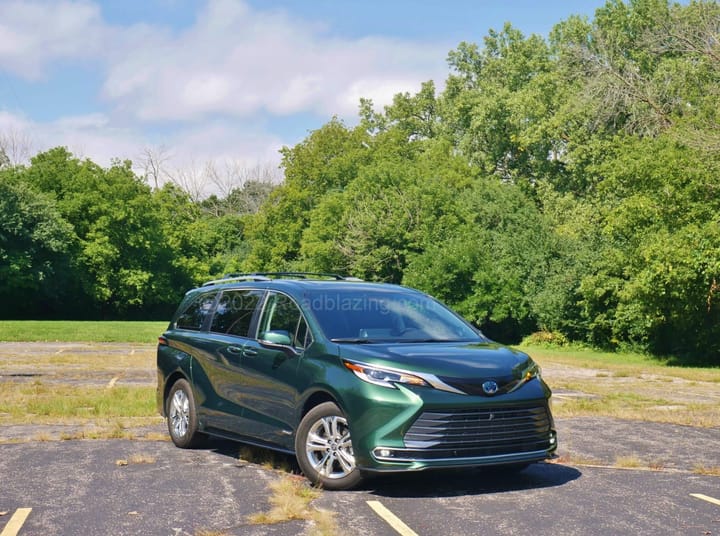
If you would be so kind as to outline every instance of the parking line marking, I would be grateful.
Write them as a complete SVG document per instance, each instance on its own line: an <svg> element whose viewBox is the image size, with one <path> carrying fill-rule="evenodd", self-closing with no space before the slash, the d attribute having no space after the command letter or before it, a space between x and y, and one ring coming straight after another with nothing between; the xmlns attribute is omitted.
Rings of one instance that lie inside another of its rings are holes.
<svg viewBox="0 0 720 536"><path fill-rule="evenodd" d="M715 498L704 495L702 494L692 493L689 495L695 498L709 502L716 505L720 506L720 500Z"/></svg>
<svg viewBox="0 0 720 536"><path fill-rule="evenodd" d="M402 536L418 536L418 534L411 529L401 520L381 503L378 501L366 501L367 503L375 512L379 516L391 526L396 532Z"/></svg>
<svg viewBox="0 0 720 536"><path fill-rule="evenodd" d="M24 523L32 510L32 508L18 508L10 519L7 524L3 530L0 534L0 536L17 536Z"/></svg>

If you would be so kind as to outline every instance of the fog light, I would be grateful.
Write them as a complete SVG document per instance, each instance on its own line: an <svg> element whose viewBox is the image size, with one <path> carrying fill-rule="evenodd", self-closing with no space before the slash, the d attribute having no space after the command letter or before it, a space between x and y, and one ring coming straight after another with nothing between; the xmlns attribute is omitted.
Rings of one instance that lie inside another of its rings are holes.
<svg viewBox="0 0 720 536"><path fill-rule="evenodd" d="M391 453L392 452L388 449L380 449L379 453L381 457L390 457Z"/></svg>
<svg viewBox="0 0 720 536"><path fill-rule="evenodd" d="M555 444L556 440L555 436L551 435L549 441L550 444L553 445Z"/></svg>

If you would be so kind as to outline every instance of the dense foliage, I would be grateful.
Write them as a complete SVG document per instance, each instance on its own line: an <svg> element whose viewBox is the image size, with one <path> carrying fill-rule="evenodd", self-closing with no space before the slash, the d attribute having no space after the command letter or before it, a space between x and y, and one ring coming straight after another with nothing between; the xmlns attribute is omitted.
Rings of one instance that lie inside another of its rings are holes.
<svg viewBox="0 0 720 536"><path fill-rule="evenodd" d="M5 166L0 173L0 316L148 316L166 311L185 288L209 276L232 270L296 270L329 271L415 286L441 298L496 338L510 342L540 330L555 340L575 340L605 347L630 346L691 361L720 364L720 5L710 0L671 5L665 0L610 0L590 20L574 17L557 24L549 38L524 36L510 25L487 34L482 45L462 43L447 57L451 71L441 92L429 81L415 94L396 94L393 104L380 111L363 100L358 125L350 127L335 118L283 153L284 183L270 193L262 188L250 207L208 211L208 207L249 207L229 199L195 202L177 186L152 190L122 162L104 170L59 148L36 156L28 167Z"/></svg>
<svg viewBox="0 0 720 536"><path fill-rule="evenodd" d="M212 214L205 204L193 203L188 194L170 182L154 191L131 170L130 162L118 162L106 170L88 160L80 161L62 147L35 155L28 166L6 166L0 172L0 318L10 319L33 318L93 319L128 318L167 318L185 291L215 273L234 267L241 247L244 220L249 214L248 210L232 208L241 203L226 202L220 214L214 203ZM254 198L267 187L249 182L229 195L231 199Z"/></svg>

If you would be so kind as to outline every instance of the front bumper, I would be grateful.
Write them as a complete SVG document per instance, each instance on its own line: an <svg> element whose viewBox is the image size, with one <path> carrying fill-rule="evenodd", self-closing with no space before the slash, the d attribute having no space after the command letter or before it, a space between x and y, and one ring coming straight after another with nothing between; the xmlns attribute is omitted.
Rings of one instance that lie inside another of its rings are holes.
<svg viewBox="0 0 720 536"><path fill-rule="evenodd" d="M557 437L549 405L550 389L539 379L534 379L515 392L493 397L462 395L425 388L400 386L396 389L373 386L366 387L355 401L348 401L346 408L350 423L357 466L363 471L378 472L416 471L435 468L468 467L528 463L552 458L557 448Z"/></svg>

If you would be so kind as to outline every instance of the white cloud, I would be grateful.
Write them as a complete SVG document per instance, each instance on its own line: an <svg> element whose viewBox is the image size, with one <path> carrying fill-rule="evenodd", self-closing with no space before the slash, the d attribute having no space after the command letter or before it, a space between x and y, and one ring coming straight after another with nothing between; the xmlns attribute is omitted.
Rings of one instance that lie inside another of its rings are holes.
<svg viewBox="0 0 720 536"><path fill-rule="evenodd" d="M223 122L217 122L180 130L167 144L171 149L173 165L183 167L202 162L214 161L219 162L237 162L250 167L266 163L279 164L280 157L279 150L284 143L278 138L263 132L243 130L238 124Z"/></svg>
<svg viewBox="0 0 720 536"><path fill-rule="evenodd" d="M108 117L101 114L67 117L46 123L35 122L21 116L0 111L0 133L20 144L24 155L12 155L28 157L61 144L79 158L90 158L100 165L107 167L116 159L129 159L133 161L136 171L140 172L142 156L146 149L157 149L137 128L119 128L112 125ZM262 132L244 130L237 124L218 122L199 126L195 125L180 129L157 145L165 147L168 170L182 170L204 165L209 162L220 163L232 163L249 168L260 165L278 166L280 158L278 151L283 144L279 138Z"/></svg>
<svg viewBox="0 0 720 536"><path fill-rule="evenodd" d="M21 0L0 1L0 70L5 70L27 79L41 78L47 65L59 59L72 59L96 57L103 48L101 45L103 28L99 7L91 2L79 1L30 2Z"/></svg>
<svg viewBox="0 0 720 536"><path fill-rule="evenodd" d="M25 117L0 110L0 131L5 132L24 132L28 127L30 123Z"/></svg>
<svg viewBox="0 0 720 536"><path fill-rule="evenodd" d="M0 111L0 131L16 138L25 140L29 145L30 155L61 145L66 147L76 156L83 158L90 158L99 164L108 166L114 158L130 158L139 152L140 142L136 132L111 126L108 118L102 114L91 114L79 116L65 117L46 123L33 121L23 116Z"/></svg>
<svg viewBox="0 0 720 536"><path fill-rule="evenodd" d="M0 73L32 80L40 79L55 92L65 91L53 77L65 65L90 59L105 79L92 109L100 112L67 116L57 109L55 120L38 121L20 113L4 112L0 102L0 132L31 140L33 153L63 144L77 156L88 157L106 167L114 158L138 160L148 146L165 145L171 156L170 166L180 168L210 161L230 161L250 166L279 163L278 148L299 141L267 132L264 121L270 116L315 115L319 124L331 116L355 118L360 97L372 98L378 108L391 102L394 93L419 91L421 82L434 78L439 85L446 75L445 57L449 46L380 37L346 38L328 34L328 29L312 21L295 18L283 10L262 11L251 7L241 0L208 0L191 26L179 31L168 26L141 24L118 26L104 20L99 6L89 0L0 0ZM176 128L160 141L145 129L162 127L166 133L171 124Z"/></svg>
<svg viewBox="0 0 720 536"><path fill-rule="evenodd" d="M333 115L347 116L355 114L360 96L372 97L379 106L391 103L393 93L401 91L417 91L424 80L444 77L447 45L430 45L383 38L343 39L327 36L320 26L302 20L292 19L282 11L261 12L253 10L241 1L215 0L209 2L190 29L176 35L153 32L151 28L133 29L133 38L111 56L108 75L104 85L104 96L121 109L143 120L196 120L210 115L227 114L238 117L249 116L263 111L278 115L311 112L328 116Z"/></svg>

